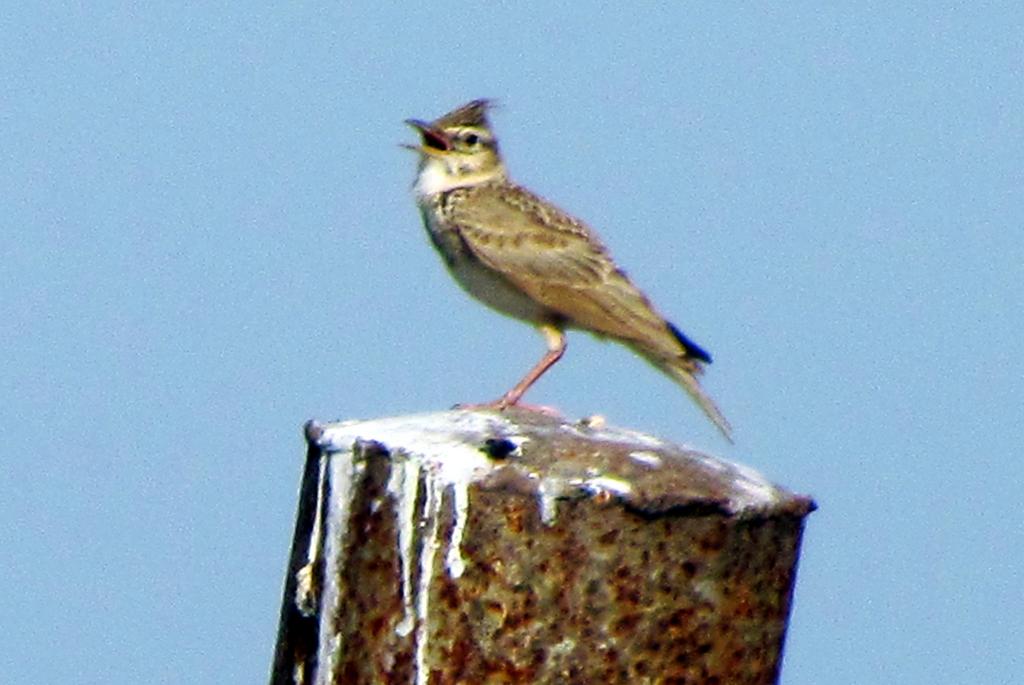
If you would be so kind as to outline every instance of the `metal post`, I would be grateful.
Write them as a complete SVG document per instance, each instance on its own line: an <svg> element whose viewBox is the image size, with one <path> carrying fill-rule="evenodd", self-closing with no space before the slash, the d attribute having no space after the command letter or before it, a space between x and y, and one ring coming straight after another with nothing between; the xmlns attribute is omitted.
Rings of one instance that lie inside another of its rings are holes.
<svg viewBox="0 0 1024 685"><path fill-rule="evenodd" d="M815 506L811 500L774 486L752 470L634 432L610 428L595 420L572 424L537 413L512 410L504 412L459 411L326 425L307 424L308 453L272 671L271 685L302 684L661 683L769 684L777 681L804 518Z"/></svg>

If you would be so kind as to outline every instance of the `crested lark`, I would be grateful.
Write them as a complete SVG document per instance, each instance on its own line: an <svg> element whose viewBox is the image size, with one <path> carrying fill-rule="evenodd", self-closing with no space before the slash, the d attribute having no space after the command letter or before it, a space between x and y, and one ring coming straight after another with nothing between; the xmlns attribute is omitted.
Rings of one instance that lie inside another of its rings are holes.
<svg viewBox="0 0 1024 685"><path fill-rule="evenodd" d="M730 425L696 379L711 356L658 313L645 296L616 265L605 247L586 225L509 179L487 117L488 100L475 100L431 122L412 119L406 122L420 132L421 145L408 147L420 154L414 190L428 234L453 276L469 294L498 311L535 325L546 338L548 351L534 368L513 388L490 405L501 409L516 404L527 390L566 350L565 328L576 328L625 344L681 385L730 441Z"/></svg>

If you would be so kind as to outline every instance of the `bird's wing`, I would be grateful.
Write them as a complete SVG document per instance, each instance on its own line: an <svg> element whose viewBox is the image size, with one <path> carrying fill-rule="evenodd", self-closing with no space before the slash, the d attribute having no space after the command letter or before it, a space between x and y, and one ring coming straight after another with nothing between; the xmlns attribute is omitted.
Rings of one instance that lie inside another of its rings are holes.
<svg viewBox="0 0 1024 685"><path fill-rule="evenodd" d="M467 247L477 259L500 274L534 300L565 318L569 325L621 340L648 354L669 359L687 355L691 351L642 293L614 263L604 246L584 224L521 188L512 193L505 187L486 184L454 191L449 204L450 217ZM689 354L699 359L707 355L697 348L698 354Z"/></svg>

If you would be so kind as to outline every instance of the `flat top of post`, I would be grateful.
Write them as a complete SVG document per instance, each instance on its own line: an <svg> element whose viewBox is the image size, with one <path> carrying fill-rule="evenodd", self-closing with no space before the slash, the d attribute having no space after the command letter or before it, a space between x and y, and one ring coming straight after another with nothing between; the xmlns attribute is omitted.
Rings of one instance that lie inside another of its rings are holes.
<svg viewBox="0 0 1024 685"><path fill-rule="evenodd" d="M599 418L573 422L536 412L512 408L501 413L490 410L458 410L320 425L311 421L306 427L307 441L326 453L347 451L370 443L420 461L443 481L489 488L512 488L538 497L543 511L545 500L582 495L614 497L641 515L656 515L682 509L747 517L785 514L804 516L816 507L811 499L775 485L753 469L641 433L605 425Z"/></svg>

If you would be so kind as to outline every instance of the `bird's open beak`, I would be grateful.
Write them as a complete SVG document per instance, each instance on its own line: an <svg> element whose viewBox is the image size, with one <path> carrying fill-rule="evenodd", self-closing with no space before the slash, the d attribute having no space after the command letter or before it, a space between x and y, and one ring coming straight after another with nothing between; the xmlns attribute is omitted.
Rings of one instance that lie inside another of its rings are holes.
<svg viewBox="0 0 1024 685"><path fill-rule="evenodd" d="M421 146L407 145L404 146L408 148L429 155L438 155L452 150L452 143L450 137L443 131L426 122L415 119L409 119L404 122L414 128L421 134Z"/></svg>

